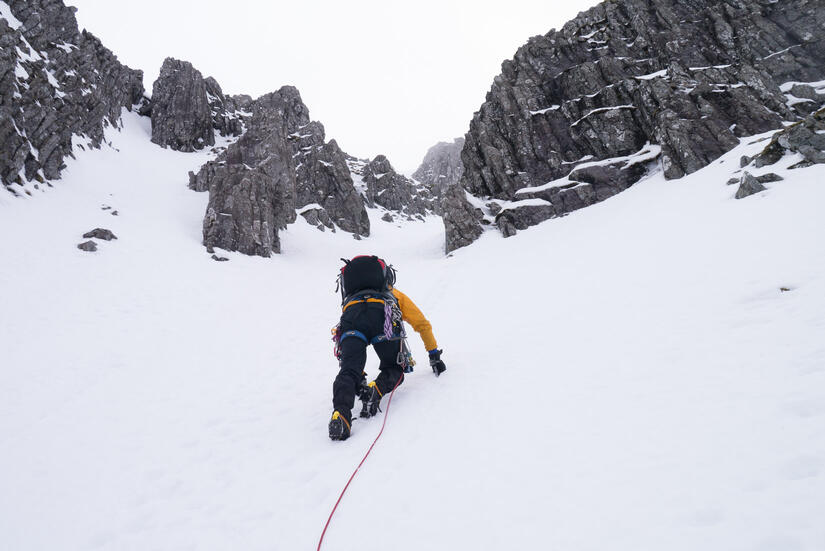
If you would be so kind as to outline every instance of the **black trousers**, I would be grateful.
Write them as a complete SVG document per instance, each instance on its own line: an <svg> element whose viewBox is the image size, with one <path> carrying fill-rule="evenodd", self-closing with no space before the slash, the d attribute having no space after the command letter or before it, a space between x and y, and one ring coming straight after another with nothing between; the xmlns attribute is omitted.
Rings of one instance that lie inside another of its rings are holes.
<svg viewBox="0 0 825 551"><path fill-rule="evenodd" d="M364 371L367 357L366 352L368 344L358 337L352 336L342 340L340 348L340 370L333 384L333 408L349 418L360 383L365 376ZM384 305L380 303L359 303L351 306L341 315L341 333L353 330L360 331L369 340L384 333ZM386 341L372 345L380 359L379 374L375 380L379 391L384 395L392 391L399 381L403 382L403 369L398 363L398 356L402 346L401 341Z"/></svg>

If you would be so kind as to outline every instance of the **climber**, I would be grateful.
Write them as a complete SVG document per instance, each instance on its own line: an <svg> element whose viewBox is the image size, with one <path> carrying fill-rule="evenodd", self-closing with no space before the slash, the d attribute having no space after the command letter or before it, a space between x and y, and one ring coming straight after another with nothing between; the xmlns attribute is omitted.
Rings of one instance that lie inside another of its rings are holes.
<svg viewBox="0 0 825 551"><path fill-rule="evenodd" d="M329 424L329 435L332 440L345 440L351 435L352 413L356 394L364 403L359 417L369 418L377 413L381 399L404 381L404 373L412 372L413 361L405 341L404 321L409 322L422 339L429 354L429 361L435 375L439 376L446 368L429 322L415 304L405 295L395 288L395 270L377 256L358 256L350 260L342 259L345 263L337 279L342 296L342 315L339 323L332 331L340 370L333 384L333 414ZM367 384L364 369L367 357L366 350L368 345L372 345L380 360L379 373L375 380Z"/></svg>

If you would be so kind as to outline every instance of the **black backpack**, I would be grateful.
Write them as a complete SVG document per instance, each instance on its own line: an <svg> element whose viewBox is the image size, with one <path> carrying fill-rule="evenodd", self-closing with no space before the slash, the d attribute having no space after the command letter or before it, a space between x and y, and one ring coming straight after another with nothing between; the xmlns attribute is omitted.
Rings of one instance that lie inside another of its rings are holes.
<svg viewBox="0 0 825 551"><path fill-rule="evenodd" d="M338 286L341 291L343 304L347 302L357 295L366 294L371 292L384 295L389 293L395 282L395 270L384 261L376 256L357 256L350 260L340 259L346 264L341 268L338 278Z"/></svg>

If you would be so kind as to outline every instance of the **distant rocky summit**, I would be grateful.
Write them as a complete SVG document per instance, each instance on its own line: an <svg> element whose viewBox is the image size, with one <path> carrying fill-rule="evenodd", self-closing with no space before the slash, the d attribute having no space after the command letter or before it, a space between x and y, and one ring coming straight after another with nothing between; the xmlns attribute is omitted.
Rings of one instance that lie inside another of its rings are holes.
<svg viewBox="0 0 825 551"><path fill-rule="evenodd" d="M530 39L503 68L472 122L461 155L465 171L459 183L466 193L453 195L444 213L447 251L472 243L484 224L495 224L506 234L605 199L627 188L659 165L667 178L678 178L702 168L738 144L739 138L783 127L784 121L798 121L825 103L825 89L803 84L825 80L825 8L820 0L736 0L609 0L579 15L560 30Z"/></svg>
<svg viewBox="0 0 825 551"><path fill-rule="evenodd" d="M5 189L14 194L29 194L47 181L59 179L66 156L72 155L73 136L80 147L99 147L104 139L104 129L108 126L121 126L121 108L139 108L144 100L143 73L125 66L88 31L79 31L73 7L66 7L61 0L4 0L10 9L0 13L0 179Z"/></svg>
<svg viewBox="0 0 825 551"><path fill-rule="evenodd" d="M461 152L464 146L465 139L461 137L455 139L452 143L446 142L440 142L428 150L420 166L413 174L414 179L431 188L436 197L441 198L446 188L458 183L464 171L461 159Z"/></svg>
<svg viewBox="0 0 825 551"><path fill-rule="evenodd" d="M175 150L189 152L211 146L215 143L211 108L208 100L206 83L200 72L188 62L167 58L162 65L159 76L153 85L151 115L152 123L152 142Z"/></svg>
<svg viewBox="0 0 825 551"><path fill-rule="evenodd" d="M244 119L245 133L214 160L207 163L196 173L190 173L190 189L208 191L210 196L203 228L204 244L210 252L215 248L262 256L280 252L279 230L294 222L299 214L309 223L323 231L341 229L358 238L370 235L370 223L366 208L381 207L407 219L421 219L435 210L435 198L429 189L396 172L386 157L380 155L371 161L359 160L342 151L335 140L326 141L324 125L311 119L296 87L286 86L277 91L259 98L242 107L252 111L252 118Z"/></svg>
<svg viewBox="0 0 825 551"><path fill-rule="evenodd" d="M362 179L366 186L366 198L369 206L377 205L405 216L409 219L415 217L422 218L435 208L435 198L427 186L420 185L403 175L396 172L387 158L383 155L379 155L369 162L363 165L361 171Z"/></svg>
<svg viewBox="0 0 825 551"><path fill-rule="evenodd" d="M252 99L248 96L225 96L218 82L212 77L205 77L188 62L167 57L162 66L159 75L154 83L151 102L142 110L142 114L150 114L152 121L152 142L178 151L191 152L215 144L215 130L223 136L238 136L244 132L245 123L251 116Z"/></svg>

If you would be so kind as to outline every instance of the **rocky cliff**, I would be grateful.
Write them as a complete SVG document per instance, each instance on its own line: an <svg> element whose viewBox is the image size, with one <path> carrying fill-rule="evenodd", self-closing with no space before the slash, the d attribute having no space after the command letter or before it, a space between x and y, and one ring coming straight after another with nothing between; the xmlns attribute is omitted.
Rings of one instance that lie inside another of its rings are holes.
<svg viewBox="0 0 825 551"><path fill-rule="evenodd" d="M61 0L0 0L0 144L0 179L7 190L15 194L29 193L49 180L59 179L65 157L72 154L72 141L74 136L81 147L99 147L104 137L104 127L119 126L122 108L131 109L143 100L142 72L126 67L90 33L78 29L74 8L66 7Z"/></svg>
<svg viewBox="0 0 825 551"><path fill-rule="evenodd" d="M72 147L99 147L107 125L119 127L121 108L137 108L140 114L151 117L153 143L187 153L215 145L215 135L241 137L189 178L192 189L211 193L203 224L204 243L210 250L217 247L265 257L280 250L278 230L296 219L298 213L321 230L341 228L357 237L369 235L370 224L365 205L383 205L410 218L428 213L432 207L428 190L397 174L383 156L363 165L365 181L358 173L359 189L355 188L348 157L334 140L327 141L323 124L312 120L297 90L289 85L255 100L246 95L227 96L213 77L205 77L189 62L166 58L155 82L151 100L144 96L142 73L124 66L88 32L79 32L73 9L65 6L61 0L0 1L0 173L5 188L19 195L59 177L65 155L72 155Z"/></svg>
<svg viewBox="0 0 825 551"><path fill-rule="evenodd" d="M343 152L335 140L326 141L325 130L320 122L312 121L297 89L287 86L276 92L245 103L233 99L241 113L251 110L253 115L240 119L246 132L214 160L203 166L197 174L190 173L190 189L208 191L210 196L203 227L204 243L209 251L216 248L263 256L281 252L278 231L296 220L296 212L321 231L342 229L357 238L370 235L370 223L366 207L387 209L383 220L392 221L397 215L409 220L422 218L436 210L436 199L428 186L422 185L396 172L387 158L381 155L370 161L356 159ZM198 76L186 72L188 80L197 80Z"/></svg>
<svg viewBox="0 0 825 551"><path fill-rule="evenodd" d="M814 111L825 99L812 88L801 84L796 92L779 86L825 80L825 12L821 0L609 0L583 13L560 29L530 39L502 68L479 111L473 117L461 156L465 171L460 183L468 195L451 197L452 208L445 212L447 251L469 244L481 231L481 222L496 223L505 234L610 197L643 178L655 160L669 179L697 171L736 145L741 137L780 128L784 121L796 121Z"/></svg>
<svg viewBox="0 0 825 551"><path fill-rule="evenodd" d="M369 207L379 206L407 219L421 219L435 210L436 204L436 199L429 186L418 183L395 171L390 162L384 155L379 155L371 161L349 164L354 173L360 176L364 186L364 195ZM394 215L390 214L384 219L391 220Z"/></svg>
<svg viewBox="0 0 825 551"><path fill-rule="evenodd" d="M447 187L457 184L465 171L461 159L461 152L464 146L465 139L461 137L456 139L452 142L440 142L428 150L421 164L413 174L413 178L432 189L436 197L440 199Z"/></svg>
<svg viewBox="0 0 825 551"><path fill-rule="evenodd" d="M244 132L245 124L251 117L252 99L248 96L225 96L218 82L212 77L205 78L191 63L167 57L162 65L159 75L153 85L152 100L140 113L152 116L152 141L162 147L187 152L191 152L215 144L215 130L223 136L238 136Z"/></svg>
<svg viewBox="0 0 825 551"><path fill-rule="evenodd" d="M167 57L162 66L159 75L153 86L151 113L152 125L152 142L176 150L189 152L211 146L215 143L211 108L208 96L206 83L200 72L195 69L191 63Z"/></svg>
<svg viewBox="0 0 825 551"><path fill-rule="evenodd" d="M354 186L345 155L334 140L326 143L324 127L316 121L312 121L297 89L287 86L251 102L252 115L245 133L214 160L209 162L196 174L190 172L190 188L199 191L208 191L210 196L203 227L204 243L209 250L215 247L261 256L268 256L281 251L277 231L296 219L296 208L314 224L332 229L339 227L358 236L369 235L369 221L362 198Z"/></svg>

